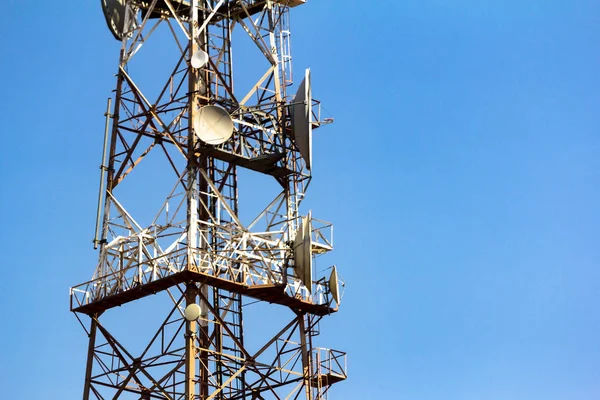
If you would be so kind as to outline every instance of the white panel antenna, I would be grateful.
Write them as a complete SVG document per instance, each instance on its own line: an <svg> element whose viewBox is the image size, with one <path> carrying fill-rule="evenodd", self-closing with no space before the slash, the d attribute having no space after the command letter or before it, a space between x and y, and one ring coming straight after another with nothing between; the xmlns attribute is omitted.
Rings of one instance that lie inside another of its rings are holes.
<svg viewBox="0 0 600 400"><path fill-rule="evenodd" d="M200 140L210 145L217 145L226 142L232 136L234 127L232 118L227 111L217 106L209 105L201 108L198 113L195 114L193 125L195 133Z"/></svg>
<svg viewBox="0 0 600 400"><path fill-rule="evenodd" d="M310 74L310 68L305 71L305 77L299 87L293 101L292 110L292 133L294 141L301 155L304 159L306 163L307 169L311 170L312 164L312 124L311 120L312 116L312 96Z"/></svg>

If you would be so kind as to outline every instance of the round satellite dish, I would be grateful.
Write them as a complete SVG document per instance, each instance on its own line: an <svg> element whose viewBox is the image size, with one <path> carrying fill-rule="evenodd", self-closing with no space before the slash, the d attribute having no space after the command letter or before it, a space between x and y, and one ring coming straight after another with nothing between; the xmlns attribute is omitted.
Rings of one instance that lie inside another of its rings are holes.
<svg viewBox="0 0 600 400"><path fill-rule="evenodd" d="M313 279L312 262L312 235L311 212L309 215L301 218L300 222L294 241L294 249L295 271L296 275L308 290L309 293L312 293L312 283Z"/></svg>
<svg viewBox="0 0 600 400"><path fill-rule="evenodd" d="M309 293L312 293L313 272L312 263L312 233L311 212L309 212L308 216L305 217L304 224L304 236L303 240L304 262L304 273L303 282L307 289Z"/></svg>
<svg viewBox="0 0 600 400"><path fill-rule="evenodd" d="M335 301L338 306L339 306L341 298L339 291L338 277L337 270L336 266L333 266L332 269L329 280L329 285L330 291L334 301Z"/></svg>
<svg viewBox="0 0 600 400"><path fill-rule="evenodd" d="M312 169L312 124L311 120L312 114L312 97L310 71L308 68L305 73L305 78L301 83L294 98L291 110L292 124L292 136L297 147L303 159L305 160L307 169Z"/></svg>
<svg viewBox="0 0 600 400"><path fill-rule="evenodd" d="M209 57L207 53L201 50L197 50L192 56L191 60L191 64L193 68L198 69L202 67L206 64L208 63L208 61Z"/></svg>
<svg viewBox="0 0 600 400"><path fill-rule="evenodd" d="M199 318L201 314L201 310L199 305L197 304L191 304L186 307L184 314L187 321L194 321L198 319Z"/></svg>
<svg viewBox="0 0 600 400"><path fill-rule="evenodd" d="M294 250L295 272L296 276L304 283L304 271L306 262L305 257L305 245L304 241L305 231L305 218L301 217L299 223L294 240Z"/></svg>
<svg viewBox="0 0 600 400"><path fill-rule="evenodd" d="M122 40L125 34L126 33L134 29L136 25L135 18L131 18L126 28L125 24L127 9L126 0L101 0L102 9L109 29L117 40Z"/></svg>
<svg viewBox="0 0 600 400"><path fill-rule="evenodd" d="M208 144L213 145L221 144L227 141L233 134L233 120L227 111L217 106L209 105L201 108L194 117L193 126L195 133L199 139Z"/></svg>

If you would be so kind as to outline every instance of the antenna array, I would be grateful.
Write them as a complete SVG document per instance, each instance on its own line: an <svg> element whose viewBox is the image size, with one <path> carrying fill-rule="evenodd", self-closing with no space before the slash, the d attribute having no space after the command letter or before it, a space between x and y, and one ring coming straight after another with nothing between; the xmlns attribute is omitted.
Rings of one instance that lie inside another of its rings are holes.
<svg viewBox="0 0 600 400"><path fill-rule="evenodd" d="M314 276L313 257L333 250L331 224L300 214L299 207L311 179L312 129L319 127L319 103L312 99L309 70L293 99L286 94L292 84L289 19L290 8L306 2L302 0L101 0L110 31L121 44L113 109L107 112L108 159L102 165L98 232L94 245L99 247L99 260L91 281L71 288L71 309L78 317L89 316L89 342L83 398L196 399L326 399L331 384L346 379L346 353L314 346L321 318L339 310L341 284L334 266L329 278ZM249 225L242 223L239 212L238 173L241 168L272 177L281 189ZM265 70L246 94L234 91L232 45L235 27L243 33L266 61ZM169 181L172 188L156 205L139 194L158 191L152 181L136 179L136 171L145 169L148 154L161 167L160 182ZM170 74L161 75L143 57L153 40L176 51ZM130 322L125 310L134 302L157 306L156 321ZM270 314L254 314L247 308L257 302L281 308L275 315L285 315L283 322L271 321ZM262 329L251 330L252 324L244 324L244 317L258 317ZM154 218L143 221L147 209L156 211ZM124 324L131 334L122 336Z"/></svg>

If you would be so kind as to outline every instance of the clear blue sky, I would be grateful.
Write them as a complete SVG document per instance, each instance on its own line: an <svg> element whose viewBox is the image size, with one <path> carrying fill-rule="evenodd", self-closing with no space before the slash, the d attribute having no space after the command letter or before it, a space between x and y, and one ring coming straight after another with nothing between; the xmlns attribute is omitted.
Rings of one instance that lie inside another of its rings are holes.
<svg viewBox="0 0 600 400"><path fill-rule="evenodd" d="M331 399L482 400L595 400L600 398L600 7L598 0L509 0L483 1L399 0L357 1L310 0L291 15L296 78L308 66L312 67L314 93L337 122L315 132L314 178L306 200L316 217L335 222L336 251L331 255L348 284L341 312L323 323L318 345L348 351L350 379L331 390ZM68 287L91 278L96 258L92 243L105 103L114 85L118 47L105 25L98 1L41 2L4 0L0 16L2 95L0 107L0 206L3 211L0 238L2 245L0 384L4 398L80 399L86 350L85 334L68 310Z"/></svg>

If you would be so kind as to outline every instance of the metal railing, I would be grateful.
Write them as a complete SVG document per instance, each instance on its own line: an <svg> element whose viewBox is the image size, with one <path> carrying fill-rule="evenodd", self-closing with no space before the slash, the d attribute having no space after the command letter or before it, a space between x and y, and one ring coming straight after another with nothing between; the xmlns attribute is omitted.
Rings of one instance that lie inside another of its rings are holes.
<svg viewBox="0 0 600 400"><path fill-rule="evenodd" d="M313 348L312 352L313 370L317 377L322 376L334 376L343 379L347 379L347 364L346 353L341 351L324 348Z"/></svg>

